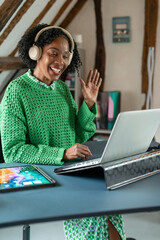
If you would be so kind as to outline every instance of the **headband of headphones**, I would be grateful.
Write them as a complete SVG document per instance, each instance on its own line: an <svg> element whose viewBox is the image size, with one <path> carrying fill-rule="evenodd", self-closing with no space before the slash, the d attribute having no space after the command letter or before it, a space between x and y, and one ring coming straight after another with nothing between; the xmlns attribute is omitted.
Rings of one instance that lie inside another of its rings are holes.
<svg viewBox="0 0 160 240"><path fill-rule="evenodd" d="M47 27L46 27L40 30L37 34L34 41L35 43L37 42L39 37L43 32L48 30L51 29L55 28L56 29L60 29L67 35L71 42L71 48L70 52L69 65L71 61L73 56L74 45L74 41L70 33L66 30L60 27L56 26L49 26ZM38 61L40 58L42 54L42 50L41 47L39 47L34 44L33 45L29 50L29 57L33 60Z"/></svg>

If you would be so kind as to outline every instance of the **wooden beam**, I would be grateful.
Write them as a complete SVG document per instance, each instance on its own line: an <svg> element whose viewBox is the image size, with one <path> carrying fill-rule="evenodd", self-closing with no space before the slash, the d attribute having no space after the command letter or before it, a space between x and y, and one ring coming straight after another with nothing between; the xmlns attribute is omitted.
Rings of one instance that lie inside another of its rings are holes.
<svg viewBox="0 0 160 240"><path fill-rule="evenodd" d="M146 104L148 89L149 84L148 73L147 63L148 57L148 53L149 47L154 47L156 50L156 36L157 32L158 14L158 9L159 1L157 0L145 0L145 17L144 36L143 50L142 61L142 93L146 94L145 95L145 101L143 107L142 105L142 109L144 109L146 108ZM154 52L156 52L155 49Z"/></svg>
<svg viewBox="0 0 160 240"><path fill-rule="evenodd" d="M21 69L26 68L26 66L19 57L0 57L0 71L9 70L17 69Z"/></svg>
<svg viewBox="0 0 160 240"><path fill-rule="evenodd" d="M12 30L15 26L20 20L23 16L24 14L29 8L33 3L36 0L27 0L19 10L16 15L11 22L8 27L7 27L3 33L0 37L0 46L7 37Z"/></svg>
<svg viewBox="0 0 160 240"><path fill-rule="evenodd" d="M29 31L30 29L38 24L45 15L47 12L52 6L55 2L57 0L50 0L48 3L39 15L30 26L25 32ZM17 45L16 47L12 52L10 55L10 56L14 56L16 53L18 49Z"/></svg>
<svg viewBox="0 0 160 240"><path fill-rule="evenodd" d="M50 0L42 11L39 15L34 21L31 26L27 29L27 31L38 24L48 11L56 1L57 0Z"/></svg>
<svg viewBox="0 0 160 240"><path fill-rule="evenodd" d="M39 15L34 21L30 27L25 31L27 31L32 28L32 27L37 25L44 16L46 13L55 2L57 0L50 0L46 6ZM5 70L10 70L5 68L8 68L12 66L10 65L6 66L6 63L5 66L1 64L3 63L0 62L0 72L4 71ZM14 56L16 53L18 49L17 46L16 47L12 52L10 55L10 59L11 59L13 58L14 60ZM4 66L4 67L3 69L1 66ZM20 66L19 64L18 66ZM24 66L26 65L22 65ZM26 67L22 67L24 68ZM18 69L20 69L19 67Z"/></svg>
<svg viewBox="0 0 160 240"><path fill-rule="evenodd" d="M66 0L65 2L56 15L50 24L50 25L54 25L59 18L60 18L63 13L67 8L72 1L73 0Z"/></svg>
<svg viewBox="0 0 160 240"><path fill-rule="evenodd" d="M19 5L20 5L23 0L6 0L0 7L0 31L2 30L8 21L12 16L17 9Z"/></svg>
<svg viewBox="0 0 160 240"><path fill-rule="evenodd" d="M18 69L27 67L22 63L22 62L20 59L13 57L17 51L17 46L10 55L10 57L6 58L0 58L0 71L11 69ZM73 19L76 15L81 9L86 2L88 0L80 0L82 1L77 1L77 2L65 19L63 21L61 24L61 27L67 27L68 25ZM53 6L53 3L57 0L50 0L50 1L46 6L45 8L41 13L35 20L28 30L27 31L34 26L37 25L44 16L45 14L51 6L51 2ZM62 7L59 12L56 16L57 21L60 16L60 13L63 12L71 1L69 0L67 0L65 4ZM26 1L28 2L30 0ZM17 61L14 60L16 59ZM12 61L12 65L11 63ZM13 63L14 61L14 65Z"/></svg>
<svg viewBox="0 0 160 240"><path fill-rule="evenodd" d="M100 87L100 91L103 91L105 78L105 67L106 63L105 48L103 37L103 25L101 9L101 0L94 0L95 9L96 21L96 38L97 42L96 47L95 67L100 73L101 79L102 77L102 82Z"/></svg>
<svg viewBox="0 0 160 240"><path fill-rule="evenodd" d="M70 12L60 25L60 26L64 28L68 26L68 25L73 19L76 15L81 9L87 0L80 0L82 1L77 1L77 2L73 8L72 8ZM27 31L34 26L36 26L44 16L45 14L51 6L52 5L54 4L55 0L49 0L51 1L47 4L45 8L41 13L35 20L32 24L26 31ZM51 25L53 25L55 20L57 21L58 19L64 11L68 5L71 1L69 0L67 0L60 10L59 12L60 13L56 15L56 19L53 19L52 23L51 21ZM17 46L12 52L10 55L10 56L14 56L16 53L18 49L17 50ZM67 19L67 23L66 21L65 19Z"/></svg>
<svg viewBox="0 0 160 240"><path fill-rule="evenodd" d="M87 1L88 0L80 0L82 1L77 1L73 8L72 8L63 21L61 22L60 27L64 28L68 28L67 27L78 13L82 8Z"/></svg>

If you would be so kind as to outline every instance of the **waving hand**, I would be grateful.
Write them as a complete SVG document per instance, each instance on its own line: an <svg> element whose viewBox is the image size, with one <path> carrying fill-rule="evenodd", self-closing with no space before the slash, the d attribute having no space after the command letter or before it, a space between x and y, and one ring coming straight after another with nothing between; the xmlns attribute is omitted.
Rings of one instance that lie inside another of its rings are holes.
<svg viewBox="0 0 160 240"><path fill-rule="evenodd" d="M94 70L90 70L87 80L86 84L83 79L80 79L82 88L82 95L83 93L84 100L89 108L90 110L96 101L98 95L100 84L101 86L102 78L101 79L100 75L97 69Z"/></svg>

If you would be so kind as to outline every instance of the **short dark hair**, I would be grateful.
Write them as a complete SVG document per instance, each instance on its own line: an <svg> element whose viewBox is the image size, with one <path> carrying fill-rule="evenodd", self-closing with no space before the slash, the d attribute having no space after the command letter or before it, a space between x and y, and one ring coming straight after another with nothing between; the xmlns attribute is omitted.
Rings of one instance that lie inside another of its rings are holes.
<svg viewBox="0 0 160 240"><path fill-rule="evenodd" d="M51 25L46 24L38 24L38 25L34 27L24 34L18 44L19 54L26 66L32 70L35 68L37 63L29 57L29 48L33 46L35 38L38 32L42 29ZM61 29L57 28L53 28L43 32L39 37L35 44L36 45L42 48L47 44L49 44L58 37L62 36L66 38L69 44L69 48L71 49L71 42L69 38ZM65 71L65 75L68 72L73 72L77 71L79 74L79 69L82 64L79 53L77 47L75 40L74 43L74 51L72 60L70 64Z"/></svg>

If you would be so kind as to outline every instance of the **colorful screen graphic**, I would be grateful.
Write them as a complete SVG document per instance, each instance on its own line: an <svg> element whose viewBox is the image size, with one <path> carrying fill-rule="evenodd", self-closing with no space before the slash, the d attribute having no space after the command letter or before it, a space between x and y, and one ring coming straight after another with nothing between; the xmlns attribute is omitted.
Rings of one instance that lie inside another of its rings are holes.
<svg viewBox="0 0 160 240"><path fill-rule="evenodd" d="M37 170L32 166L28 165L28 166L15 167L5 168L1 168L0 171L0 189L18 188L18 187L31 186L36 185L47 184L51 182L45 177Z"/></svg>

